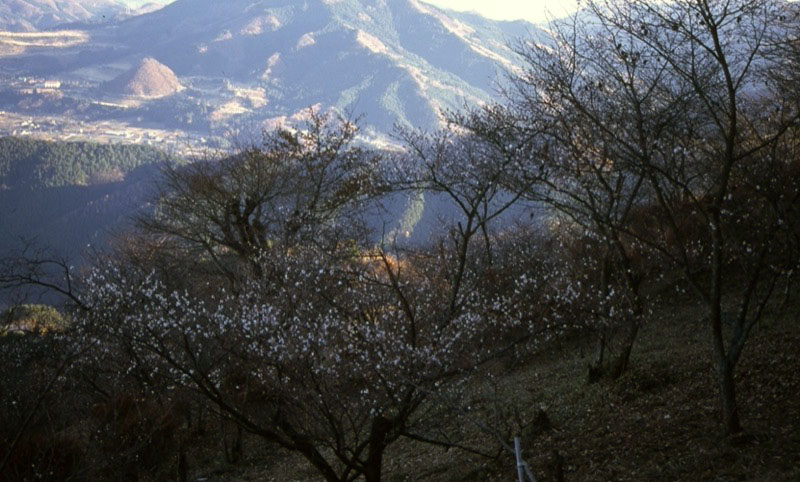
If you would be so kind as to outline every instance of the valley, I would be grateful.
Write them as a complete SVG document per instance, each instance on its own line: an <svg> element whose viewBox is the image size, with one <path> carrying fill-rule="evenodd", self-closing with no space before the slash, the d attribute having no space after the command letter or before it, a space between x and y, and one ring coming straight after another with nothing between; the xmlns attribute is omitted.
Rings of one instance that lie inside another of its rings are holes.
<svg viewBox="0 0 800 482"><path fill-rule="evenodd" d="M416 1L386 3L362 1L322 2L312 7L288 1L234 1L223 4L205 1L179 1L150 13L62 30L31 32L0 31L0 108L3 112L1 135L33 135L54 140L88 139L103 142L164 142L165 149L184 151L202 146L225 148L260 137L260 132L290 122L311 105L361 118L365 133L383 139L398 125L434 128L441 124L443 111L456 111L494 99L505 71L513 70L518 62L506 43L534 26L520 22L497 22L441 10Z"/></svg>
<svg viewBox="0 0 800 482"><path fill-rule="evenodd" d="M379 149L397 149L396 128L438 129L447 113L493 101L506 72L513 71L520 62L507 45L510 40L538 30L524 22L496 22L475 16L441 10L415 0L384 2L365 0L301 3L288 0L179 0L163 8L148 7L131 16L101 10L114 2L101 2L66 24L51 26L29 9L38 27L11 27L16 14L0 14L0 136L62 143L80 142L127 146L147 146L186 160L222 157L243 147L260 144L263 134L308 121L309 108L359 120L359 143ZM90 218L77 224L88 228L67 237L45 236L59 250L76 256L89 241L102 245L102 233L121 223L126 216ZM118 205L125 196L114 195L114 184L103 187L113 195L93 198L90 210L70 198L61 202L74 213L61 219L72 219L96 209L132 213L136 210ZM18 237L39 237L48 230L37 223L29 229L23 219L7 225L1 248L9 249ZM32 201L43 210L71 191L38 193L45 202ZM29 203L32 196L13 187L5 193L6 202ZM31 0L42 13L51 7ZM74 11L61 4L62 12Z"/></svg>
<svg viewBox="0 0 800 482"><path fill-rule="evenodd" d="M44 140L56 140L69 142L80 141L114 144L128 144L153 146L170 153L187 158L198 157L211 147L206 137L192 137L183 131L133 126L120 121L97 121L89 122L65 118L61 116L38 116L24 115L0 111L0 136L18 136Z"/></svg>

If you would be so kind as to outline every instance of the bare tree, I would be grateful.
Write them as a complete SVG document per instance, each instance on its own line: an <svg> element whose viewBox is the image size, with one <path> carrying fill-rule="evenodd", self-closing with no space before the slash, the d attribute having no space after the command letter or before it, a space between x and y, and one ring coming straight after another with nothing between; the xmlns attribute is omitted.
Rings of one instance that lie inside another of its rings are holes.
<svg viewBox="0 0 800 482"><path fill-rule="evenodd" d="M798 118L798 103L775 80L774 72L785 72L794 64L775 47L797 35L797 18L790 6L769 0L755 2L690 0L663 3L638 0L589 3L587 10L556 32L556 44L523 48L531 69L518 79L523 101L513 106L520 110L530 109L536 122L553 120L549 109L555 105L557 128L552 143L561 147L555 159L572 159L569 190L554 186L579 221L583 215L614 251L618 260L631 260L631 248L655 254L668 266L676 267L706 308L726 433L741 431L735 394L734 370L752 327L758 322L779 281L795 269L797 260L788 254L787 216L797 198L797 189L755 179L776 179L791 171L792 160L784 158ZM623 262L619 271L632 295L636 293L636 282ZM736 291L735 300L727 300L725 294Z"/></svg>
<svg viewBox="0 0 800 482"><path fill-rule="evenodd" d="M506 119L515 119L518 136L531 139L538 147L511 179L515 182L531 182L523 191L526 198L543 203L553 209L551 223L553 235L572 247L569 255L580 259L567 260L577 267L574 275L583 279L584 305L599 328L597 357L590 368L590 379L603 374L616 378L625 371L640 326L646 313L646 302L641 289L647 247L627 235L646 194L646 171L639 166L652 164L659 155L659 145L675 133L676 120L684 117L692 92L671 91L665 96L666 62L643 50L636 39L615 27L582 13L551 24L551 36L542 42L520 41L515 48L527 65L524 72L513 77L511 88L506 92L507 104L487 110L486 119L509 123ZM606 347L613 342L611 328L623 327L624 333L617 355L609 365L605 364ZM496 116L496 109L506 109L505 116Z"/></svg>
<svg viewBox="0 0 800 482"><path fill-rule="evenodd" d="M491 224L497 222L517 204L525 191L536 180L527 180L511 190L509 181L527 144L524 140L509 136L512 132L502 123L487 123L476 113L453 116L447 128L432 134L409 131L399 132L406 149L388 175L387 184L393 190L418 191L443 198L446 212L440 214L451 217L444 220L444 226L451 226L448 242L452 245L442 252L452 252L455 257L450 265L451 292L448 297L451 311L455 313L458 309L456 302L464 288L463 283L466 271L479 269L479 266L468 266L469 261L482 260L484 270L493 266L492 232ZM482 240L483 256L469 256L476 236Z"/></svg>
<svg viewBox="0 0 800 482"><path fill-rule="evenodd" d="M168 168L154 202L153 212L139 219L139 226L152 240L150 253L180 253L181 260L189 259L222 275L235 287L244 278L265 267L254 260L264 253L288 249L301 243L319 243L330 251L350 237L358 235L356 228L361 225L357 217L376 188L374 180L379 170L379 155L356 145L357 125L333 114L322 114L309 109L309 121L296 129L284 128L265 133L262 145L250 147L235 155L217 161L197 162L185 167ZM159 259L159 265L169 260ZM187 265L179 259L177 265ZM161 249L167 243L169 250Z"/></svg>
<svg viewBox="0 0 800 482"><path fill-rule="evenodd" d="M214 298L202 299L185 292L171 291L155 274L110 266L95 272L88 281L91 310L81 321L76 336L95 342L102 366L116 366L124 373L146 371L154 386L180 387L211 403L222 415L249 432L302 455L327 480L380 480L385 449L401 437L491 455L485 448L462 446L457 437L441 437L439 431L445 409L429 394L463 390L465 381L516 341L506 335L528 321L518 318L513 296L480 296L466 290L454 290L449 265L455 257L435 251L418 258L409 255L398 259L378 250L346 259L328 257L315 248L297 246L290 254L272 257L270 264L280 263L278 279L252 278L237 296L217 292ZM462 285L473 285L474 269L463 273ZM454 291L458 292L454 304L448 297Z"/></svg>
<svg viewBox="0 0 800 482"><path fill-rule="evenodd" d="M510 253L499 252L502 261L516 263L502 283L510 289L489 289L493 249L489 223L508 210L519 197L505 191L500 182L509 164L494 164L490 145L473 136L460 137L451 131L434 136L408 135L410 154L397 172L382 179L397 182L400 189L428 189L447 194L458 207L450 238L429 249L392 251L360 242L330 244L326 222L310 218L295 230L279 219L269 224L260 216L247 218L250 225L276 226L240 253L238 241L228 242L223 222L204 225L214 234L219 254L234 252L253 268L238 281L235 294L214 285L179 290L157 270L126 262L124 258L107 257L87 281L89 312L82 319L75 335L98 345L95 364L141 377L147 387L172 387L206 402L221 416L246 431L303 456L327 480L381 480L385 450L401 437L493 457L500 449L463 444L456 429L445 422L462 413L440 400L458 400L487 364L547 330L546 323L527 309L536 306L544 283L536 273L522 269ZM325 198L330 195L311 195L321 182L300 184L293 177L292 199ZM354 202L353 197L368 190L349 191L344 203ZM361 162L340 169L360 171ZM355 174L341 173L341 179L352 179ZM169 233L183 241L189 235Z"/></svg>
<svg viewBox="0 0 800 482"><path fill-rule="evenodd" d="M78 309L86 309L81 300L81 293L76 278L75 270L67 258L58 254L52 249L40 246L33 240L21 240L21 247L18 251L5 254L0 260L0 293L4 293L15 300L13 304L20 304L33 298L41 297L45 294L57 296L61 302Z"/></svg>

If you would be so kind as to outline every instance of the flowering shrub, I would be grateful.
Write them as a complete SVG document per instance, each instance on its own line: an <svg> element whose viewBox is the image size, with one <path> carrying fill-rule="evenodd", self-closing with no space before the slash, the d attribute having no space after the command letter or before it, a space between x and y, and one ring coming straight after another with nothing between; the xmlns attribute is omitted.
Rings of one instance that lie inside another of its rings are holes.
<svg viewBox="0 0 800 482"><path fill-rule="evenodd" d="M93 307L76 328L76 337L93 342L101 363L118 365L121 373L139 376L147 386L192 393L212 403L220 412L250 432L303 455L329 480L341 480L361 474L371 480L379 477L383 449L399 437L423 438L435 410L428 403L430 394L458 390L482 365L525 336L542 331L543 326L530 317L520 301L541 288L529 273L521 273L510 292L482 292L477 272L468 269L456 293L443 265L452 259L429 253L403 254L393 257L379 250L346 259L330 258L315 248L297 248L286 256L269 260L277 277L251 279L239 294L226 293L223 288L209 296L170 290L154 273L116 265L96 270L88 277L86 304Z"/></svg>

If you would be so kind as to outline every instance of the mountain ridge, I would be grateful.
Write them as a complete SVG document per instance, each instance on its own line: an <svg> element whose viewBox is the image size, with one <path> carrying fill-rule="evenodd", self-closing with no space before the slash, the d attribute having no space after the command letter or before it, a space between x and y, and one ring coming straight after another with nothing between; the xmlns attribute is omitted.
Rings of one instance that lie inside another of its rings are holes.
<svg viewBox="0 0 800 482"><path fill-rule="evenodd" d="M0 6L0 30L20 32L30 32L52 28L65 24L110 19L125 13L128 8L119 0L4 0Z"/></svg>
<svg viewBox="0 0 800 482"><path fill-rule="evenodd" d="M58 39L11 50L12 54L0 56L0 70L97 86L90 92L76 92L73 104L99 100L106 106L126 105L116 111L109 107L98 113L103 118L182 130L203 137L260 130L284 123L312 105L362 117L367 131L386 136L396 125L432 129L441 125L443 112L494 101L506 71L514 70L519 60L507 43L524 28L535 31L534 25L517 22L498 22L467 14L455 14L417 0L306 0L302 2L291 0L177 0L151 13L77 28L76 40L67 45ZM185 89L163 101L164 95L179 89L175 81L168 81L173 87L146 93L149 89L125 89L110 81L136 70L141 58L154 58L171 71ZM122 96L139 96L141 101L133 109ZM5 104L0 109L15 113L17 106Z"/></svg>
<svg viewBox="0 0 800 482"><path fill-rule="evenodd" d="M438 123L439 111L492 100L502 70L513 68L516 56L507 46L498 21L475 28L439 9L415 0L402 0L389 3L378 0L318 0L301 4L286 1L232 0L223 4L205 0L179 0L154 13L123 22L116 33L130 43L137 42L139 55L156 55L180 77L222 75L234 82L259 83L275 101L280 99L286 115L318 102L345 110L357 110L371 117L378 113L376 123L385 129L397 124L430 127ZM405 99L400 109L396 102L398 95Z"/></svg>

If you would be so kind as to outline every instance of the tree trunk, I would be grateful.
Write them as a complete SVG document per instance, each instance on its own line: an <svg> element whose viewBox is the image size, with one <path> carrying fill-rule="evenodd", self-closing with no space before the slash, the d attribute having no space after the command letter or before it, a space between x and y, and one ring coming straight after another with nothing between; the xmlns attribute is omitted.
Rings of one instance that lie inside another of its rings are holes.
<svg viewBox="0 0 800 482"><path fill-rule="evenodd" d="M382 456L387 445L386 441L387 435L392 426L390 421L382 416L378 416L372 424L369 442L369 451L364 470L365 482L380 482L382 469Z"/></svg>
<svg viewBox="0 0 800 482"><path fill-rule="evenodd" d="M179 450L178 462L177 469L177 478L178 482L188 482L188 466L186 453L186 449L184 443L181 443Z"/></svg>
<svg viewBox="0 0 800 482"><path fill-rule="evenodd" d="M604 364L605 353L608 341L607 338L608 328L602 325L602 319L597 319L601 324L596 357L594 362L589 365L589 369L586 381L590 384L600 381L606 374L606 370ZM603 299L607 299L610 289L611 265L611 257L609 253L610 248L607 249L603 257L601 272L601 280L600 280ZM604 315L607 317L609 313L608 307L604 307Z"/></svg>
<svg viewBox="0 0 800 482"><path fill-rule="evenodd" d="M274 419L277 426L287 435L294 445L293 449L301 453L319 472L329 482L340 482L343 480L336 473L327 461L308 438L297 431L289 422L279 416Z"/></svg>
<svg viewBox="0 0 800 482"><path fill-rule="evenodd" d="M364 476L365 482L380 482L381 476L382 454L375 459L370 458L365 467Z"/></svg>
<svg viewBox="0 0 800 482"><path fill-rule="evenodd" d="M598 341L595 358L588 366L587 383L591 384L600 381L603 375L604 370L603 366L606 347L606 328L601 326L600 334L597 341Z"/></svg>
<svg viewBox="0 0 800 482"><path fill-rule="evenodd" d="M711 325L714 360L722 408L722 421L725 434L731 436L741 432L741 428L736 400L734 373L735 363L729 357L725 345L725 338L722 326L722 270L721 251L722 241L719 229L712 229L714 245L712 272L712 284L710 292L709 320Z"/></svg>
<svg viewBox="0 0 800 482"><path fill-rule="evenodd" d="M734 366L726 360L717 360L717 371L722 407L723 424L726 435L735 435L742 431L739 418L735 387L734 374Z"/></svg>
<svg viewBox="0 0 800 482"><path fill-rule="evenodd" d="M627 335L620 353L614 360L610 368L609 375L614 381L623 375L627 369L632 349L638 334L639 326L639 319L636 315L630 322L630 324Z"/></svg>

